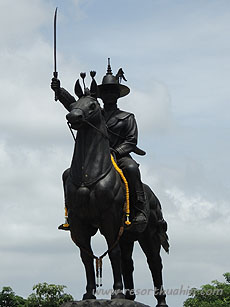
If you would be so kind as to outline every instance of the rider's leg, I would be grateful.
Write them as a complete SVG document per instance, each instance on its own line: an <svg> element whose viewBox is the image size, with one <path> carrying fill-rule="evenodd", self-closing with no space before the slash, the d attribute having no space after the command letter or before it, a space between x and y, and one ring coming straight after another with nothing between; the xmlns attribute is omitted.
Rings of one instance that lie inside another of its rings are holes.
<svg viewBox="0 0 230 307"><path fill-rule="evenodd" d="M67 219L68 219L68 208L66 198L65 183L68 177L70 172L70 168L66 169L63 173L62 178L64 191L64 195L65 211L65 223L64 223L60 225L59 225L58 229L63 230L70 230Z"/></svg>
<svg viewBox="0 0 230 307"><path fill-rule="evenodd" d="M147 223L146 204L146 200L142 182L141 181L141 177L138 163L129 156L125 156L118 160L118 165L122 170L127 178L131 195L135 195L136 200L135 207L137 211L137 213L134 219L133 220L134 223Z"/></svg>

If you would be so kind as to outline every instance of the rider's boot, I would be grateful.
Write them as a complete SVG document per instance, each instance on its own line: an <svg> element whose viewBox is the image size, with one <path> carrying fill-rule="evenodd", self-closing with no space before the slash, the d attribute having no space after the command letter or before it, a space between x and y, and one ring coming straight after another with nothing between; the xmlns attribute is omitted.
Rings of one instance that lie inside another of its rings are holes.
<svg viewBox="0 0 230 307"><path fill-rule="evenodd" d="M60 224L58 227L59 230L62 230L69 231L70 229L69 225L67 225L64 223L65 224Z"/></svg>
<svg viewBox="0 0 230 307"><path fill-rule="evenodd" d="M66 206L65 207L65 223L62 224L58 226L59 231L60 230L64 230L69 231L70 229L70 227L68 221L68 210Z"/></svg>
<svg viewBox="0 0 230 307"><path fill-rule="evenodd" d="M141 191L139 186L139 190L136 190L137 201L135 205L135 208L137 212L135 216L132 221L134 223L140 225L146 226L147 224L147 207L145 194L143 189L143 187Z"/></svg>

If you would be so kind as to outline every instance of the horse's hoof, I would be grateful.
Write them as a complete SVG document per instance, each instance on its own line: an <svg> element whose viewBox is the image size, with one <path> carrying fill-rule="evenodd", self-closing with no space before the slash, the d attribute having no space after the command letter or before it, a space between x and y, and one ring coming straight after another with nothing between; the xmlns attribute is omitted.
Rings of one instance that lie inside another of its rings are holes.
<svg viewBox="0 0 230 307"><path fill-rule="evenodd" d="M125 299L125 295L121 292L118 292L114 291L116 292L111 295L111 299Z"/></svg>
<svg viewBox="0 0 230 307"><path fill-rule="evenodd" d="M96 296L91 293L85 293L83 296L82 300L92 299L96 299Z"/></svg>
<svg viewBox="0 0 230 307"><path fill-rule="evenodd" d="M157 304L156 307L167 307L169 306L165 303L160 303L162 304Z"/></svg>

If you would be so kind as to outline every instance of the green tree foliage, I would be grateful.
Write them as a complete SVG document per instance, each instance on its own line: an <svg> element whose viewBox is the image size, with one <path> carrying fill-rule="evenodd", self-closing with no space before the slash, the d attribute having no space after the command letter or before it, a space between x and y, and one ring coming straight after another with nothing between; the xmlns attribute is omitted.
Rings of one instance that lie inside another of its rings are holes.
<svg viewBox="0 0 230 307"><path fill-rule="evenodd" d="M229 307L230 305L230 273L226 273L222 275L225 277L226 282L222 283L216 280L212 281L212 283L201 286L201 289L195 289L197 288L192 289L191 294L190 293L191 298L189 298L185 301L183 306L186 307Z"/></svg>
<svg viewBox="0 0 230 307"><path fill-rule="evenodd" d="M61 306L64 302L73 301L73 297L69 294L64 293L64 288L66 288L66 286L43 283L39 283L32 288L35 292L30 295L27 300L27 305L25 306L32 307L57 307Z"/></svg>
<svg viewBox="0 0 230 307"><path fill-rule="evenodd" d="M26 306L26 300L23 298L19 296L15 295L11 287L3 287L2 291L0 293L0 307L21 307Z"/></svg>
<svg viewBox="0 0 230 307"><path fill-rule="evenodd" d="M4 287L0 293L0 307L59 307L64 303L69 301L73 301L73 297L69 294L63 293L66 286L43 283L37 284L33 286L34 293L30 294L27 300L19 296L15 295L11 287Z"/></svg>

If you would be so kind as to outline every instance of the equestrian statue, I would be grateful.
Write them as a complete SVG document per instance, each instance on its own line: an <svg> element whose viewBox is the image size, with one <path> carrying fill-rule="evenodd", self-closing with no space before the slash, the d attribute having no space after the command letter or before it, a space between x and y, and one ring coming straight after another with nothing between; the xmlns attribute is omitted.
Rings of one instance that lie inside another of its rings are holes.
<svg viewBox="0 0 230 307"><path fill-rule="evenodd" d="M96 71L89 72L92 78L90 89L85 86L85 73L80 74L83 85L83 90L78 78L74 88L77 99L60 85L60 81L55 75L52 79L51 86L55 93L55 100L59 100L67 110L66 120L75 140L75 146L71 166L63 174L63 180L66 215L66 222L58 228L70 231L72 240L80 249L80 255L85 268L87 284L83 299L95 299L96 287L101 284L102 264L102 258L108 253L111 263L114 280L112 298L122 298L134 300L135 296L133 273L134 268L132 257L134 242L138 241L146 256L148 265L152 275L154 286L154 294L157 300L157 307L167 307L165 293L163 289L162 274L162 263L160 255L161 245L168 253L169 247L167 232L167 224L163 217L159 200L149 187L142 182L138 163L132 158L131 154L144 155L144 151L137 147L138 130L134 114L119 109L116 103L119 99L129 94L130 89L120 82L125 79L123 69L119 69L117 74L113 75L109 59L106 74L103 78L102 83L98 86L95 80ZM100 257L95 256L91 247L91 238L99 231L104 236L109 249ZM103 101L103 108L99 105L98 98ZM96 277L94 266L94 259L96 259ZM77 136L73 135L73 130L77 130Z"/></svg>

